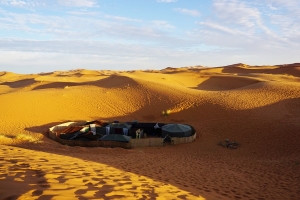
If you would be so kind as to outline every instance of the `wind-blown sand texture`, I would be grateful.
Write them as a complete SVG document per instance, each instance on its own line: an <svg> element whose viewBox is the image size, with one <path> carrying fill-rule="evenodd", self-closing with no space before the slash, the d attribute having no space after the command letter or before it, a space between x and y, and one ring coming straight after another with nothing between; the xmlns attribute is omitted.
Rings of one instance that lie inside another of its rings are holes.
<svg viewBox="0 0 300 200"><path fill-rule="evenodd" d="M214 68L201 67L181 68L167 68L163 70L127 71L99 71L85 70L57 71L52 73L30 74L17 74L10 72L0 72L0 147L0 199L170 199L299 199L300 195L300 64L269 66L249 66L242 63L229 66ZM47 137L47 131L50 127L67 121L92 120L97 119L127 121L135 120L149 122L185 123L191 125L196 129L198 137L192 143L176 145L168 145L158 148L146 148L124 149L72 147L56 143ZM240 148L232 150L221 147L216 143L228 139L242 143ZM166 117L161 114L166 110L170 110L170 115Z"/></svg>
<svg viewBox="0 0 300 200"><path fill-rule="evenodd" d="M0 180L9 184L3 184L1 188L0 199L8 198L13 199L17 198L22 199L90 199L138 199L153 198L176 199L180 198L185 199L203 199L202 197L196 196L189 193L169 184L164 183L142 176L127 172L102 164L75 158L59 155L17 148L8 148L1 145L1 175L3 175Z"/></svg>

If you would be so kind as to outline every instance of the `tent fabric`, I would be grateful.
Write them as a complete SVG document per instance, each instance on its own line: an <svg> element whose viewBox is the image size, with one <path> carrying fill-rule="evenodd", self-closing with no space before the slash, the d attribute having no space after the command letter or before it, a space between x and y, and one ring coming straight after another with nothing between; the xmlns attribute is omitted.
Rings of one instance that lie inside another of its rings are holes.
<svg viewBox="0 0 300 200"><path fill-rule="evenodd" d="M110 127L108 126L106 126L106 134L107 136L110 132Z"/></svg>
<svg viewBox="0 0 300 200"><path fill-rule="evenodd" d="M61 129L61 133L59 132L57 136L62 139L64 139L68 140L73 137L73 135L82 129L82 126L76 126L72 127L68 127L62 130Z"/></svg>
<svg viewBox="0 0 300 200"><path fill-rule="evenodd" d="M73 135L74 136L69 139L71 140L78 138L81 134L82 135L86 133L89 132L89 127L83 127L81 130L73 134Z"/></svg>
<svg viewBox="0 0 300 200"><path fill-rule="evenodd" d="M161 127L165 125L164 123L155 123L150 122L148 123L141 123L133 124L132 127L134 130L138 129L139 129L139 128L144 130L144 133L147 133L147 135L157 137L155 136L160 137L161 137ZM156 125L160 126L158 127L160 128L155 128ZM134 135L135 135L135 131L134 131Z"/></svg>
<svg viewBox="0 0 300 200"><path fill-rule="evenodd" d="M123 128L123 134L127 136L128 134L128 128Z"/></svg>
<svg viewBox="0 0 300 200"><path fill-rule="evenodd" d="M96 133L100 135L105 135L106 133L106 127L96 127Z"/></svg>
<svg viewBox="0 0 300 200"><path fill-rule="evenodd" d="M95 134L96 136L96 124L90 124L90 129L94 136Z"/></svg>
<svg viewBox="0 0 300 200"><path fill-rule="evenodd" d="M155 128L153 127L157 124L159 127L160 128L165 125L167 124L161 123L154 123L148 122L150 123L139 123L132 125L134 126L132 127L145 129L148 128L146 129L150 128L154 130Z"/></svg>
<svg viewBox="0 0 300 200"><path fill-rule="evenodd" d="M108 125L107 126L107 127L116 128L126 128L128 129L132 126L125 123L113 123Z"/></svg>
<svg viewBox="0 0 300 200"><path fill-rule="evenodd" d="M162 135L161 137L165 138L166 136L175 137L188 137L192 135L192 128L190 126L182 124L169 124L162 126Z"/></svg>
<svg viewBox="0 0 300 200"><path fill-rule="evenodd" d="M107 134L109 135L105 135L101 138L99 139L102 141L112 141L125 142L129 142L131 138L130 136L121 135L117 134Z"/></svg>
<svg viewBox="0 0 300 200"><path fill-rule="evenodd" d="M121 128L123 135L124 133L125 135L126 131L123 130L126 129L127 129L127 133L129 132L128 131L131 127L132 126L125 123L113 123L106 126L106 127L110 128L110 130L109 134L119 134L118 130L119 131Z"/></svg>

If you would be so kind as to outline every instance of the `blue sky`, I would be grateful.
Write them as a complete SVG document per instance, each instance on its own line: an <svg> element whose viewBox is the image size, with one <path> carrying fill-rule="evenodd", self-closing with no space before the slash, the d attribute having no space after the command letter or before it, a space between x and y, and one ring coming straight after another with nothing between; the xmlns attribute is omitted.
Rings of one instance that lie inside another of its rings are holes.
<svg viewBox="0 0 300 200"><path fill-rule="evenodd" d="M179 67L200 65L213 67L227 65L241 62L252 65L265 65L284 64L300 62L300 0L294 0L134 0L55 0L51 1L43 0L0 0L0 71L11 71L19 73L34 73L84 68L99 70L103 69L120 70L149 69L160 69L168 67Z"/></svg>

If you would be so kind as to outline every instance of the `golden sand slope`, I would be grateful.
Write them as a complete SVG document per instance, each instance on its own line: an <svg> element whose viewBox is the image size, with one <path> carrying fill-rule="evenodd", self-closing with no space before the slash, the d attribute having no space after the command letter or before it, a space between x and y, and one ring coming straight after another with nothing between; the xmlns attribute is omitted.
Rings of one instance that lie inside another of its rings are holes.
<svg viewBox="0 0 300 200"><path fill-rule="evenodd" d="M51 171L47 164L52 162L57 163L74 158L43 154L39 151L76 157L77 166L88 166L82 163L88 160L95 166L107 166L125 173L130 172L132 176L143 176L155 183L164 183L177 190L209 199L298 199L300 192L299 180L300 174L300 64L277 66L249 66L242 63L230 66L215 68L196 67L192 68L168 68L163 70L131 71L118 72L114 71L73 70L64 72L58 71L50 73L23 75L6 72L0 73L0 144L19 146L34 150L38 157L44 156L49 162L43 162L46 168L38 167L34 169L42 170L47 179L54 181L55 187L65 187L56 176L56 171ZM87 148L63 146L46 138L46 132L49 127L67 121L96 119L115 120L125 121L132 120L160 122L188 123L195 127L199 136L196 141L190 144L152 148L126 150L120 149ZM66 188L55 191L48 188L30 188L31 178L22 183L26 189L18 194L42 196L49 193L59 195L65 192L69 195L88 195L91 199L96 193L89 193L81 186L70 183L73 192L68 192ZM231 151L215 144L227 138L241 142L241 148ZM6 173L21 163L11 163L5 156L1 169L6 169ZM11 157L18 157L17 148L2 147L2 155L9 151ZM62 165L61 170L65 170L65 177L79 178L80 172L75 176ZM7 177L5 182L12 187L19 182ZM22 161L34 152L21 149L24 154ZM167 118L162 115L163 110L170 110L171 114ZM89 171L89 179L99 176ZM156 195L162 196L164 192L155 191ZM1 195L11 195L6 189ZM100 189L94 185L91 191ZM33 161L38 165L38 160Z"/></svg>
<svg viewBox="0 0 300 200"><path fill-rule="evenodd" d="M12 147L0 146L0 166L1 178L0 199L58 199L76 199L80 198L87 199L146 199L159 197L161 199L203 199L203 198L182 190L174 186L150 179L149 177L140 176L111 167L104 164L97 163L60 155L52 154Z"/></svg>

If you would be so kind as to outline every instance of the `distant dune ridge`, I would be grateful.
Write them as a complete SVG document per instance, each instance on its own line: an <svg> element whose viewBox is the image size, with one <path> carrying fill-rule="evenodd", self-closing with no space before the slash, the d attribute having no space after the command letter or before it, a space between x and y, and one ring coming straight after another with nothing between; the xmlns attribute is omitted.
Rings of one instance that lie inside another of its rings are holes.
<svg viewBox="0 0 300 200"><path fill-rule="evenodd" d="M160 70L142 70L126 71L92 70L83 69L32 74L18 74L11 72L0 72L0 183L0 199L74 199L78 198L95 199L157 198L178 199L300 199L300 63L270 66L251 66L240 63L228 66L213 68L202 66L175 68L170 67ZM184 123L194 126L198 136L195 142L176 146L168 145L162 148L113 149L73 147L58 144L47 137L47 131L51 126L68 121L91 120L97 119L127 121L135 120L153 122ZM229 139L240 143L241 147L235 150L231 150L218 146L217 142ZM164 110L170 110L170 116L161 115ZM108 167L112 173L107 172Z"/></svg>

